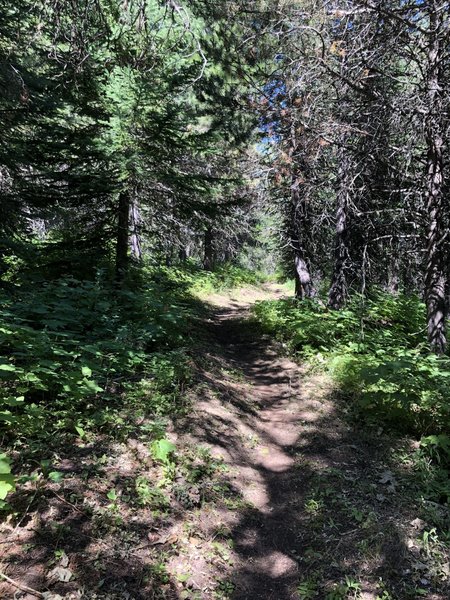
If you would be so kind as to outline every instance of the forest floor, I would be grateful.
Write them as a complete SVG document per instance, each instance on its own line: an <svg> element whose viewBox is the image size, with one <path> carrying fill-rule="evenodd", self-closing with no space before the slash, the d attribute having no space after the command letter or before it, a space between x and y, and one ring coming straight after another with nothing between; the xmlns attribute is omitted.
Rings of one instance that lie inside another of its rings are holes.
<svg viewBox="0 0 450 600"><path fill-rule="evenodd" d="M380 429L368 430L349 423L329 376L287 359L280 345L261 335L248 313L256 300L280 297L285 291L273 284L208 297L208 312L198 324L198 346L192 354L195 382L188 391L190 410L169 424L168 437L176 449L157 464L149 458L149 428L137 423L135 434L120 442L100 437L62 450L53 468L65 474L64 480L29 490L22 498L22 510L0 528L0 571L11 580L0 585L0 599L88 599L291 600L359 598L369 600L421 598L440 600L447 598L448 560L424 521L418 517L407 439L397 443Z"/></svg>

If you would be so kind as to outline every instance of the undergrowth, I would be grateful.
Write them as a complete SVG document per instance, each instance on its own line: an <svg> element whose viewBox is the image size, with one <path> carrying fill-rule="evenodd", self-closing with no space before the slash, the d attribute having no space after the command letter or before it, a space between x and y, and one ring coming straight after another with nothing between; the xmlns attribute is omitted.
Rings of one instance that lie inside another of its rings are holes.
<svg viewBox="0 0 450 600"><path fill-rule="evenodd" d="M446 356L438 357L427 350L426 333L423 329L425 307L417 297L404 295L394 296L376 290L369 298L354 297L341 311L329 310L320 302L289 299L258 302L254 308L254 315L264 331L277 337L285 343L290 351L311 364L327 370L333 377L345 409L368 425L387 427L396 432L416 437L420 444L415 460L418 478L422 480L422 491L429 500L448 507L450 494L449 474L450 460L450 358Z"/></svg>
<svg viewBox="0 0 450 600"><path fill-rule="evenodd" d="M119 288L102 272L93 280L81 280L70 276L51 280L18 278L0 293L0 501L4 509L7 494L15 488L16 479L11 473L11 456L14 460L14 471L22 474L34 464L39 464L59 448L73 444L79 439L89 440L91 436L99 434L123 441L135 428L137 423L160 423L162 418L182 413L187 409L184 390L192 375L189 353L195 334L194 320L203 307L193 294L199 290L218 289L240 285L257 279L243 270L230 266L213 273L204 273L193 265L183 268L144 268L131 274L123 287ZM164 428L155 426L155 437L164 436Z"/></svg>
<svg viewBox="0 0 450 600"><path fill-rule="evenodd" d="M267 276L261 273L248 270L236 265L230 264L226 264L218 267L213 271L208 271L200 270L194 264L188 265L184 268L176 271L181 281L188 285L191 292L195 294L204 295L232 288L237 288L252 285L259 285L267 279Z"/></svg>

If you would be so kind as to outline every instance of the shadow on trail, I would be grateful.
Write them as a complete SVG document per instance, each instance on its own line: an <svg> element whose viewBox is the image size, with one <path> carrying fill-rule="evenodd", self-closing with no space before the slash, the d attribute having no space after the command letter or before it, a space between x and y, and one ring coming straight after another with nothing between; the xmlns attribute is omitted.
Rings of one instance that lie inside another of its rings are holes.
<svg viewBox="0 0 450 600"><path fill-rule="evenodd" d="M28 600L47 597L41 594L47 592L49 600L76 600L80 598L145 600L149 598L179 600L179 587L161 568L160 552L171 548L153 546L149 541L149 532L158 531L161 538L176 522L184 520L186 511L180 506L174 506L169 519L155 516L150 510L144 508L134 513L125 507L121 495L135 488L136 474L117 468L113 476L106 482L102 468L87 469L85 460L89 455L93 463L98 456L106 456L119 467L125 456L112 444L107 446L91 445L82 449L67 449L68 458L63 458L59 470L67 475L63 486L51 485L28 492L23 492L16 498L14 506L20 516L20 520L12 522L11 533L0 541L0 552L8 551L7 565L14 565L13 577L18 586L4 582L0 589L0 599ZM111 488L117 490L118 498L117 503L106 496ZM65 461L70 463L66 470L63 465Z"/></svg>
<svg viewBox="0 0 450 600"><path fill-rule="evenodd" d="M409 523L419 515L413 499L408 499L408 478L406 470L390 465L390 440L375 433L351 428L345 421L330 390L319 375L306 375L290 361L279 356L267 339L262 338L245 316L245 309L219 311L209 328L223 350L221 362L241 370L254 395L250 400L241 399L242 387L216 383L215 389L223 406L205 407L197 438L214 446L236 474L232 484L246 501L240 508L231 535L237 559L231 580L232 600L293 600L315 598L335 600L348 597L416 599L418 587L422 589L421 597L437 600L446 597L436 593L423 565L424 554L417 544L408 543L408 537L415 534ZM221 380L217 371L212 380Z"/></svg>
<svg viewBox="0 0 450 600"><path fill-rule="evenodd" d="M247 318L248 309L237 301L228 308L201 310L196 327L205 334L198 355L198 386L193 413L175 424L181 454L184 442L208 443L216 455L222 456L229 469L204 487L212 493L192 508L179 502L172 492L169 508L139 504L135 480L141 475L154 485L160 475L147 461L151 436L137 425L122 436L99 435L93 443L75 444L72 437L52 448L59 459L50 467L66 474L62 483L32 482L13 498L17 519L9 524L9 535L0 541L4 564L18 581L39 590L60 594L64 599L141 600L338 600L358 596L366 600L412 600L419 597L431 600L448 598L439 574L429 572L426 549L417 541L423 535L410 472L391 457L391 439L375 432L350 427L325 377L309 373L288 359ZM53 581L48 576L54 567L62 566L61 551L69 558L70 581ZM233 567L216 555L213 543L232 541ZM7 598L32 600L35 596L18 592L9 585ZM111 489L117 490L118 499L107 496ZM172 560L172 572L164 567Z"/></svg>

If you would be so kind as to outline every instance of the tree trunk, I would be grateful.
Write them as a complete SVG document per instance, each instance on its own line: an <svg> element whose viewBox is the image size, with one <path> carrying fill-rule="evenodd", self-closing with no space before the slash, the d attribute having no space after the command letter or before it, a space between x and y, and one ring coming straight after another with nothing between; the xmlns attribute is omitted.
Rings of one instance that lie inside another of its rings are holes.
<svg viewBox="0 0 450 600"><path fill-rule="evenodd" d="M131 231L130 238L130 247L131 255L137 262L141 261L142 257L142 249L140 229L141 221L139 207L136 200L134 199L130 203L130 227Z"/></svg>
<svg viewBox="0 0 450 600"><path fill-rule="evenodd" d="M313 284L308 261L305 250L302 243L302 230L305 226L306 210L305 203L298 189L294 188L291 193L291 205L290 228L291 232L290 237L290 244L293 252L294 258L295 293L295 297L301 300L315 297L316 291Z"/></svg>
<svg viewBox="0 0 450 600"><path fill-rule="evenodd" d="M290 126L290 144L289 155L292 165L291 179L290 204L288 214L288 228L290 248L293 256L295 284L295 297L300 300L315 297L316 293L312 280L305 244L306 233L308 229L307 192L307 185L305 185L309 170L306 158L304 145L300 146L297 139L298 135L295 121L292 120Z"/></svg>
<svg viewBox="0 0 450 600"><path fill-rule="evenodd" d="M294 261L295 267L295 294L296 298L302 300L308 298L314 298L316 294L316 291L313 285L308 263L300 253L296 252Z"/></svg>
<svg viewBox="0 0 450 600"><path fill-rule="evenodd" d="M128 266L129 258L128 254L129 248L129 227L130 205L130 195L128 190L124 190L120 192L118 202L118 210L117 214L118 218L116 237L116 280L120 282L126 273Z"/></svg>
<svg viewBox="0 0 450 600"><path fill-rule="evenodd" d="M178 260L181 262L186 262L188 259L189 258L188 249L186 246L180 246L178 253Z"/></svg>
<svg viewBox="0 0 450 600"><path fill-rule="evenodd" d="M387 290L391 295L396 296L399 294L400 289L400 285L399 264L398 257L395 255L391 258L388 269L387 286Z"/></svg>
<svg viewBox="0 0 450 600"><path fill-rule="evenodd" d="M215 257L213 241L213 235L212 228L208 227L205 232L204 237L204 258L203 265L205 270L212 271L214 268L215 261Z"/></svg>
<svg viewBox="0 0 450 600"><path fill-rule="evenodd" d="M442 119L444 119L441 92L443 84L441 66L443 59L443 40L439 36L440 30L437 4L433 3L430 9L430 27L427 72L428 104L428 112L425 124L425 138L427 150L427 169L426 173L427 183L427 210L428 216L427 239L427 257L425 283L425 296L427 308L427 321L428 341L432 350L438 354L444 353L446 348L446 300L445 296L446 284L446 273L443 242L443 183L443 128Z"/></svg>
<svg viewBox="0 0 450 600"><path fill-rule="evenodd" d="M331 285L328 298L328 306L333 309L337 310L342 308L345 303L347 296L346 267L349 255L348 248L348 231L349 191L347 179L348 171L350 166L346 151L344 149L340 157L340 162L339 169L340 173L339 182L339 187L337 194L336 231L334 257L334 265Z"/></svg>

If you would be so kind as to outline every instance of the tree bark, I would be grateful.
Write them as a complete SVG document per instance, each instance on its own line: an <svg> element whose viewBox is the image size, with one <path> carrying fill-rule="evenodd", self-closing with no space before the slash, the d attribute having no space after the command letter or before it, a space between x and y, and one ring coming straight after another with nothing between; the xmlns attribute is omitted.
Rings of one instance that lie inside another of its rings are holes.
<svg viewBox="0 0 450 600"><path fill-rule="evenodd" d="M294 260L295 292L295 297L301 300L315 297L316 291L311 276L309 264L304 247L302 243L302 229L305 225L306 211L305 202L297 188L293 188L291 193L290 244L293 252Z"/></svg>
<svg viewBox="0 0 450 600"><path fill-rule="evenodd" d="M305 233L307 229L307 187L304 182L309 170L305 154L306 150L304 146L299 145L296 123L293 119L290 124L290 141L289 156L292 166L291 179L290 204L288 214L288 230L290 247L293 256L295 285L295 297L300 300L315 297L316 293L312 280L309 263L305 246Z"/></svg>
<svg viewBox="0 0 450 600"><path fill-rule="evenodd" d="M346 270L349 254L348 248L349 194L350 193L347 180L348 172L350 166L346 151L343 150L340 157L339 174L339 187L337 191L336 232L335 238L334 261L333 274L328 299L328 306L333 309L337 310L342 308L347 298L347 291Z"/></svg>
<svg viewBox="0 0 450 600"><path fill-rule="evenodd" d="M178 260L181 262L185 262L187 261L189 257L188 248L184 246L180 246L178 253Z"/></svg>
<svg viewBox="0 0 450 600"><path fill-rule="evenodd" d="M430 7L429 45L428 49L426 78L428 99L428 110L425 123L425 138L427 150L427 168L426 172L427 186L426 194L428 223L427 230L427 255L425 282L425 295L427 310L427 321L428 341L432 350L439 355L446 351L446 273L443 240L443 216L444 208L443 187L444 183L443 162L443 106L441 92L443 86L441 67L443 59L443 39L439 36L440 30L440 20L437 3L433 2Z"/></svg>
<svg viewBox="0 0 450 600"><path fill-rule="evenodd" d="M214 269L215 261L215 255L213 241L213 232L211 227L208 227L205 232L204 237L204 256L203 265L205 270L211 271Z"/></svg>
<svg viewBox="0 0 450 600"><path fill-rule="evenodd" d="M391 246L391 255L389 258L388 270L387 275L387 282L386 286L387 290L391 295L396 296L399 294L401 281L400 276L399 244L394 240Z"/></svg>
<svg viewBox="0 0 450 600"><path fill-rule="evenodd" d="M314 298L316 295L316 291L313 284L308 263L303 256L296 252L295 257L295 294L296 298L301 300L309 298Z"/></svg>
<svg viewBox="0 0 450 600"><path fill-rule="evenodd" d="M119 195L118 201L116 243L116 280L121 282L128 269L129 257L129 232L130 200L130 195L128 190L122 190Z"/></svg>
<svg viewBox="0 0 450 600"><path fill-rule="evenodd" d="M131 233L130 236L130 247L131 255L134 260L138 262L142 260L142 249L140 228L141 222L139 207L135 198L130 203L130 217L129 215Z"/></svg>

